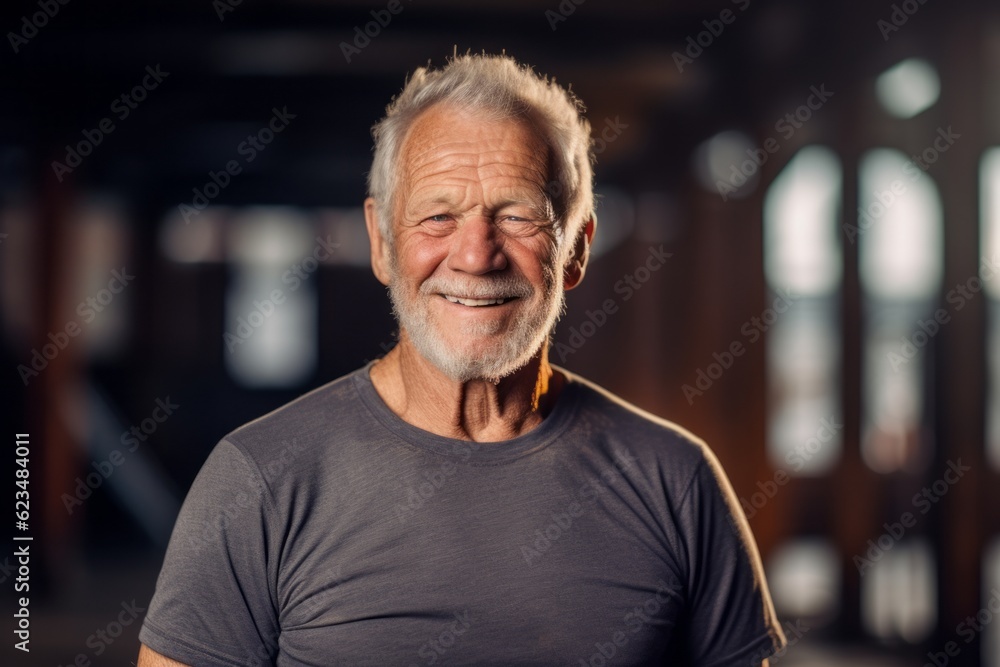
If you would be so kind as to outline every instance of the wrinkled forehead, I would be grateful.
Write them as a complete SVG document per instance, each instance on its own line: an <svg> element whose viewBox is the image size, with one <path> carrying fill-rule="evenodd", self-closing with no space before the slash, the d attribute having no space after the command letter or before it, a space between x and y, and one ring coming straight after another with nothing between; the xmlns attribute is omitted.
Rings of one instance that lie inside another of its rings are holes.
<svg viewBox="0 0 1000 667"><path fill-rule="evenodd" d="M493 119L484 114L437 105L422 113L414 122L406 136L400 155L402 186L406 193L435 185L453 186L472 181L482 183L502 181L508 188L523 188L543 193L550 177L551 153L541 133L526 119Z"/></svg>

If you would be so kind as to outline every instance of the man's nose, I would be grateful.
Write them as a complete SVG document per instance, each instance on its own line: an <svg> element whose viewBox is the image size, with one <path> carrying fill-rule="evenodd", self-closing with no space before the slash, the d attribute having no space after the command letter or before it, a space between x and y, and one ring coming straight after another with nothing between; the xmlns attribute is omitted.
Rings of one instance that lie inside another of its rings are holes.
<svg viewBox="0 0 1000 667"><path fill-rule="evenodd" d="M489 218L482 216L469 216L459 224L452 238L452 245L447 262L448 269L478 275L507 268L507 261L503 249L504 237Z"/></svg>

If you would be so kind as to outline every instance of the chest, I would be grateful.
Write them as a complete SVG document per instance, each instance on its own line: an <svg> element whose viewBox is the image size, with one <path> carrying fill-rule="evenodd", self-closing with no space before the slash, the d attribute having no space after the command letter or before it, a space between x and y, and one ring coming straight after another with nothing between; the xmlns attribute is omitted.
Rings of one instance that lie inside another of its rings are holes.
<svg viewBox="0 0 1000 667"><path fill-rule="evenodd" d="M666 651L684 614L684 592L674 559L662 537L662 527L641 512L641 499L630 502L625 486L613 489L612 482L587 494L575 479L516 487L516 479L495 487L460 478L459 473L436 486L414 487L422 503L400 488L382 494L383 503L372 499L359 511L318 507L295 533L299 543L286 551L279 577L282 664L409 665L458 664L548 665L645 664Z"/></svg>

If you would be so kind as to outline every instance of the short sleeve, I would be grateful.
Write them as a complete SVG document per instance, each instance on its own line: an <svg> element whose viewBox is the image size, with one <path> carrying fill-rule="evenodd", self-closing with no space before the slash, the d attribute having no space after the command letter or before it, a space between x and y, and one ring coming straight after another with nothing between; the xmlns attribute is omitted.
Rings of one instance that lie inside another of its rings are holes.
<svg viewBox="0 0 1000 667"><path fill-rule="evenodd" d="M700 667L743 665L757 667L761 661L782 648L786 641L773 609L758 551L748 524L723 469L712 453L706 449L704 461L699 466L681 504L681 528L688 567L689 609L686 652L690 657L690 664Z"/></svg>
<svg viewBox="0 0 1000 667"><path fill-rule="evenodd" d="M217 445L198 474L177 519L151 603L139 636L141 642L167 657L197 667L240 667L272 665L277 652L278 629L273 578L268 576L270 557L268 546L273 504L259 472L236 446L224 440Z"/></svg>

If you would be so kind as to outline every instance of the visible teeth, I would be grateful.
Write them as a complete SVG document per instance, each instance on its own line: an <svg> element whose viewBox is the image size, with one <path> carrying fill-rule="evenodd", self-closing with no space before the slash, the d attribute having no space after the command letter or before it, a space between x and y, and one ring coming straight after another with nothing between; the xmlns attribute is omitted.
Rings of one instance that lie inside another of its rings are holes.
<svg viewBox="0 0 1000 667"><path fill-rule="evenodd" d="M507 300L503 298L489 299L474 299L462 298L449 295L444 295L446 299L453 303L456 303L468 306L479 306L498 305L503 303Z"/></svg>

